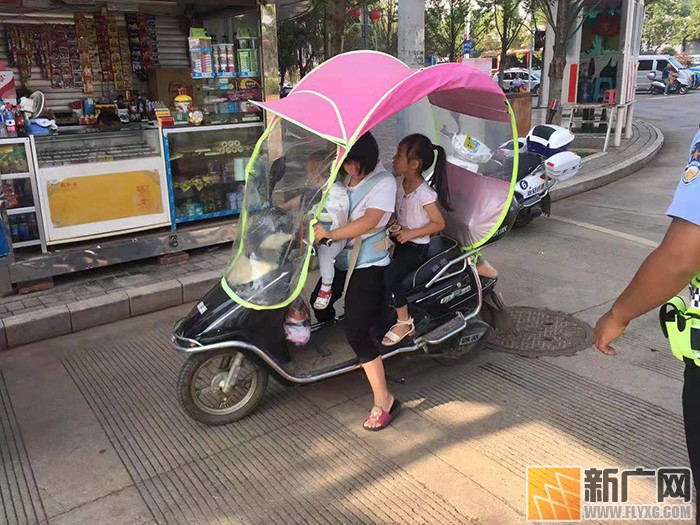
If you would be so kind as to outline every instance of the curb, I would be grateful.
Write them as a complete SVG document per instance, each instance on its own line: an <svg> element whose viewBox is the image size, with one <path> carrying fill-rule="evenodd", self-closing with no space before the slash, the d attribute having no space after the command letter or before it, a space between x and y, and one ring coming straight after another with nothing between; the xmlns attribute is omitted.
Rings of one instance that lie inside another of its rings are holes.
<svg viewBox="0 0 700 525"><path fill-rule="evenodd" d="M51 338L81 331L90 328L197 301L222 278L222 273L217 271L190 274L176 279L106 294L89 299L5 318L0 320L0 351ZM649 126L657 136L651 145L625 161L566 182L551 191L552 200L556 201L600 187L621 179L637 171L658 153L664 143L664 136L658 128L646 122L638 121L642 125Z"/></svg>
<svg viewBox="0 0 700 525"><path fill-rule="evenodd" d="M115 292L65 305L58 306L5 318L0 321L0 351L51 338L81 331L90 328L189 303L198 300L222 279L222 274L216 270L184 276L176 279Z"/></svg>
<svg viewBox="0 0 700 525"><path fill-rule="evenodd" d="M602 169L587 173L563 183L559 187L555 187L550 193L553 202L557 201L604 186L628 176L639 170L659 152L664 142L664 135L655 125L639 120L637 125L643 125L648 127L657 135L652 144L632 157L621 162Z"/></svg>

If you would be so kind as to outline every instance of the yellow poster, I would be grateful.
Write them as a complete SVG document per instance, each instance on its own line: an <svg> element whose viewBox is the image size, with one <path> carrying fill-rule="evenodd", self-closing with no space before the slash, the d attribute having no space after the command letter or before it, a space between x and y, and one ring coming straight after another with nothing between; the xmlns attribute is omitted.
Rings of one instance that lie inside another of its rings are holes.
<svg viewBox="0 0 700 525"><path fill-rule="evenodd" d="M48 183L47 191L51 218L54 227L59 228L153 214L163 213L159 172L152 170L139 170L135 171L67 178L60 181Z"/></svg>

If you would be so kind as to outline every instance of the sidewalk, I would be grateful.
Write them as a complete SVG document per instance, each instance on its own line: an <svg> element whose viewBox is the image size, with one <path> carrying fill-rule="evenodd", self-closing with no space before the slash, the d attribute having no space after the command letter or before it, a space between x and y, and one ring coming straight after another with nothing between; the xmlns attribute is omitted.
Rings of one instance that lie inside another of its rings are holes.
<svg viewBox="0 0 700 525"><path fill-rule="evenodd" d="M230 245L216 247L191 252L188 261L166 266L160 265L157 260L142 261L56 278L54 289L20 296L11 296L0 299L0 350L49 338L195 301L218 281L229 259ZM574 178L556 187L552 193L554 201L607 184L632 173L651 160L663 144L663 135L655 126L638 120L634 127L633 138L624 142L620 148L612 148L605 154L594 154L584 158L581 172ZM395 131L394 126L388 125L375 132L379 143L394 143L390 138ZM390 162L389 148L383 147L383 162Z"/></svg>
<svg viewBox="0 0 700 525"><path fill-rule="evenodd" d="M530 359L486 349L449 366L412 356L387 361L387 374L407 379L405 384L389 384L405 407L391 428L376 434L364 431L360 425L373 401L361 372L302 388L282 388L272 380L262 405L243 421L220 427L207 427L190 420L180 408L175 393L176 376L184 358L168 348L168 328L187 308L183 306L35 344L0 355L0 430L7 438L0 475L0 502L14 502L6 507L6 523L34 525L161 525L373 524L524 525L527 465L577 465L600 468L687 466L679 401L683 368L665 348L653 313L616 345L619 355L614 360L590 349L569 357ZM629 268L649 251L646 247L553 221L540 221L528 235L513 235L494 253L509 303L564 309L591 324L605 310L595 305L624 279ZM549 257L532 267L521 265L534 246L553 253L567 253L567 265ZM654 484L642 478L632 488L633 503L654 501ZM596 246L596 259L606 270L604 278L586 262ZM564 287L575 273L586 299ZM683 524L656 520L655 525Z"/></svg>
<svg viewBox="0 0 700 525"><path fill-rule="evenodd" d="M687 466L681 403L683 365L670 354L655 311L632 323L627 333L614 344L618 354L614 359L589 348L570 356L526 358L487 347L448 365L412 355L387 361L387 374L406 382L388 384L404 408L390 428L375 434L361 429L372 401L367 381L359 372L301 388L284 388L272 380L261 404L250 416L234 424L214 428L197 424L182 412L175 393L176 376L185 357L169 349L169 328L190 306L184 305L0 353L0 451L0 523L31 525L125 525L412 524L524 525L527 465L561 465L618 469ZM631 178L555 205L552 220L537 220L488 249L488 258L501 273L498 286L508 304L562 312L591 325L606 311L669 225L665 212L685 163L687 137L698 119L683 128L669 126L668 140L657 160ZM656 486L650 478L632 480L630 503L655 502ZM584 523L632 525L640 521L597 520ZM643 522L656 525L689 524L668 519ZM536 336L549 337L546 328Z"/></svg>

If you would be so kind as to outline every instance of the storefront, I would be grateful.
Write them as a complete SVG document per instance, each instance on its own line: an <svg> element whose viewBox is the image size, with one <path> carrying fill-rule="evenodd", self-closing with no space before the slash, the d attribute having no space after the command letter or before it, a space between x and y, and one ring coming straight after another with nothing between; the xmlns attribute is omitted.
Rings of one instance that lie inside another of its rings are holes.
<svg viewBox="0 0 700 525"><path fill-rule="evenodd" d="M612 0L596 1L590 0L584 8L580 21L580 28L570 41L567 50L567 61L563 76L562 104L564 108L580 105L603 105L606 91L616 109L617 119L615 142L619 145L622 129L631 133L635 95L636 74L644 17L644 0ZM553 29L547 27L542 90L544 100L548 100L549 87L548 70L552 55Z"/></svg>
<svg viewBox="0 0 700 525"><path fill-rule="evenodd" d="M36 14L8 14L0 26L0 57L13 75L16 92L42 92L32 96L33 111L17 111L15 115L0 111L0 178L3 184L5 229L10 252L0 259L0 289L7 294L15 284L50 279L57 275L229 242L234 238L247 161L264 127L264 116L252 102L278 96L276 29L277 5L259 6L248 0L227 2L199 2L188 6L172 1L172 5L182 9L183 16L172 16L173 7L147 13L83 11L57 13L52 9L50 24ZM12 85L5 86L0 72L0 90L4 100L13 100ZM40 126L41 118L55 119L58 129L49 132ZM17 133L12 132L10 117L16 117Z"/></svg>

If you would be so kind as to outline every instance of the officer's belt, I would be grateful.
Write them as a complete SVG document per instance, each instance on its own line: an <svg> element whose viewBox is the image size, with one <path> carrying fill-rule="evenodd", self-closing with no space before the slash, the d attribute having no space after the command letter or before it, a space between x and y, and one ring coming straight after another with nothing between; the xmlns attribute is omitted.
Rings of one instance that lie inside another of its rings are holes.
<svg viewBox="0 0 700 525"><path fill-rule="evenodd" d="M692 359L696 365L700 367L700 308L687 308L684 300L680 297L676 296L660 308L659 315L661 327L665 337L669 340L672 352L679 360Z"/></svg>

